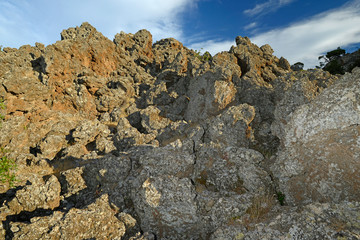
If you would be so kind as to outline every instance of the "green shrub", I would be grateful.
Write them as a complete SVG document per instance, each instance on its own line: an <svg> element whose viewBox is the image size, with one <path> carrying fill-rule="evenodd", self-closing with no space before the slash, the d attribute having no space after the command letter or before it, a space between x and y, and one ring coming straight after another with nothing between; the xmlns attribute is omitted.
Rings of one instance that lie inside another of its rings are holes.
<svg viewBox="0 0 360 240"><path fill-rule="evenodd" d="M331 60L334 58L337 58L344 55L346 52L345 50L340 48L339 46L338 48L329 52L327 52L326 57L327 58Z"/></svg>
<svg viewBox="0 0 360 240"><path fill-rule="evenodd" d="M9 159L6 155L6 151L2 148L0 148L0 182L3 183L8 183L10 187L13 187L15 182L16 182L16 178L14 173L16 169L16 165L14 161L15 160ZM4 98L0 98L0 110L5 109L5 105L3 99ZM4 120L5 116L0 113L0 129L1 127L1 121Z"/></svg>
<svg viewBox="0 0 360 240"><path fill-rule="evenodd" d="M332 60L334 61L330 61L323 69L323 70L327 71L332 74L344 74L345 72L343 68L340 63L336 60Z"/></svg>
<svg viewBox="0 0 360 240"><path fill-rule="evenodd" d="M16 165L14 161L15 160L9 159L6 155L6 151L2 148L0 148L0 182L3 183L8 183L10 187L13 187L15 182L16 182L16 177L14 172L16 169Z"/></svg>
<svg viewBox="0 0 360 240"><path fill-rule="evenodd" d="M285 203L285 194L283 194L283 193L279 191L279 192L276 193L277 197L278 200L281 206L283 206Z"/></svg>
<svg viewBox="0 0 360 240"><path fill-rule="evenodd" d="M3 109L5 109L5 105L3 100L4 99L0 98L0 110ZM5 116L0 113L0 120L4 120Z"/></svg>
<svg viewBox="0 0 360 240"><path fill-rule="evenodd" d="M196 57L203 62L207 62L211 60L212 60L212 58L211 54L207 51L203 54L201 54L201 51L195 50L195 57Z"/></svg>
<svg viewBox="0 0 360 240"><path fill-rule="evenodd" d="M345 50L338 47L337 49L327 52L327 54L325 55L319 56L318 60L325 60L322 62L320 62L320 66L317 68L321 68L326 71L327 71L332 74L344 74L345 72L340 62L341 61L341 57L345 55L346 51Z"/></svg>

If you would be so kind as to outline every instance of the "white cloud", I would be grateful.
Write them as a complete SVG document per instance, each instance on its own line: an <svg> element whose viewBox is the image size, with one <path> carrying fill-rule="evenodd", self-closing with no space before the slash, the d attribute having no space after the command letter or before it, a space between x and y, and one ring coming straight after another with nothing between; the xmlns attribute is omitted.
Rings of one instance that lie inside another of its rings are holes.
<svg viewBox="0 0 360 240"><path fill-rule="evenodd" d="M292 64L299 61L304 63L306 68L312 68L319 64L318 57L331 50L335 49L339 46L343 48L349 45L360 42L360 8L360 0L355 0L344 6L315 16L307 20L298 22L286 27L277 29L263 33L250 36L251 41L259 46L269 44L274 50L278 57L284 56ZM203 52L208 51L213 55L221 51L228 51L235 41L218 41L210 40L189 45L189 47L198 50L203 48Z"/></svg>
<svg viewBox="0 0 360 240"><path fill-rule="evenodd" d="M189 48L201 51L201 53L205 53L203 52L207 51L211 53L211 55L215 55L216 53L224 51L228 51L231 47L231 46L235 44L235 41L223 41L207 40L209 41L205 41L197 43L192 44L187 47Z"/></svg>
<svg viewBox="0 0 360 240"><path fill-rule="evenodd" d="M134 33L143 28L148 29L153 35L154 40L158 40L166 37L174 37L180 40L183 38L182 25L179 15L185 11L193 8L198 0L134 0L130 1L126 0L105 0L101 1L95 0L63 0L59 1L37 0L19 0L15 1L11 0L2 0L0 3L0 31L1 35L0 44L4 46L18 47L24 44L34 44L36 41L50 44L60 39L59 33L64 29L80 25L82 22L87 21L95 27L106 36L112 39L115 34L121 31L130 32Z"/></svg>
<svg viewBox="0 0 360 240"><path fill-rule="evenodd" d="M267 43L271 45L277 56L283 56L289 60L292 64L298 61L305 63L305 67L315 67L318 63L318 56L339 46L344 47L351 44L360 42L360 30L358 26L360 26L360 0L356 0L340 8L317 15L305 21L295 23L287 27L270 31L251 37L252 41L260 46Z"/></svg>
<svg viewBox="0 0 360 240"><path fill-rule="evenodd" d="M249 16L253 16L258 15L265 14L276 11L278 9L295 1L297 0L267 0L269 1L260 4L256 4L254 8L245 10L244 9L243 13Z"/></svg>
<svg viewBox="0 0 360 240"><path fill-rule="evenodd" d="M247 30L249 30L254 28L258 26L258 23L257 22L253 22L249 24L242 29Z"/></svg>

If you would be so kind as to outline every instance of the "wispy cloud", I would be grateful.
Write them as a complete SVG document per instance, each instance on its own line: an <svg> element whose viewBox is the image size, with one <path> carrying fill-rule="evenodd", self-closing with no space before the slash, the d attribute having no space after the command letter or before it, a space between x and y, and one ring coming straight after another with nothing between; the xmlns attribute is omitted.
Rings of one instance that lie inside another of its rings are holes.
<svg viewBox="0 0 360 240"><path fill-rule="evenodd" d="M206 41L200 42L192 44L188 46L189 48L201 51L203 53L206 51L210 52L213 55L220 52L229 50L231 46L235 44L235 40L220 41L212 40L208 40Z"/></svg>
<svg viewBox="0 0 360 240"><path fill-rule="evenodd" d="M260 4L256 4L254 8L245 10L243 12L244 14L249 16L262 15L272 12L276 11L278 9L295 1L297 0L267 0L269 1Z"/></svg>
<svg viewBox="0 0 360 240"><path fill-rule="evenodd" d="M318 56L339 46L344 47L348 45L360 42L360 11L360 0L355 0L344 6L315 16L310 19L293 24L287 27L270 31L251 37L251 40L258 45L270 44L275 51L276 55L285 57L292 63L299 61L303 62L306 67L315 67L318 63Z"/></svg>
<svg viewBox="0 0 360 240"><path fill-rule="evenodd" d="M254 28L258 26L258 23L257 22L253 22L247 25L243 28L245 30L249 30Z"/></svg>
<svg viewBox="0 0 360 240"><path fill-rule="evenodd" d="M180 40L184 38L182 30L182 23L179 15L193 8L198 0L136 0L132 1L124 0L105 0L101 1L95 0L63 0L59 1L37 0L32 0L30 4L28 0L0 0L0 32L1 34L0 45L6 46L17 47L24 44L33 44L37 41L47 44L51 44L60 38L59 33L66 28L79 25L84 21L88 21L106 36L112 39L115 34L121 31L130 32L134 33L143 28L148 29L153 35L154 40L158 40L166 37L174 37Z"/></svg>
<svg viewBox="0 0 360 240"><path fill-rule="evenodd" d="M318 57L323 54L338 47L344 47L356 43L360 43L360 10L360 0L354 0L341 7L325 12L306 20L294 23L286 27L250 36L251 41L260 46L265 44L269 44L275 50L274 54L280 57L282 56L289 60L291 64L299 61L304 63L306 68L312 68L319 64ZM217 52L230 50L231 45L235 45L235 41L225 40L227 41L206 41L188 46L195 49L202 49L210 51L213 55Z"/></svg>

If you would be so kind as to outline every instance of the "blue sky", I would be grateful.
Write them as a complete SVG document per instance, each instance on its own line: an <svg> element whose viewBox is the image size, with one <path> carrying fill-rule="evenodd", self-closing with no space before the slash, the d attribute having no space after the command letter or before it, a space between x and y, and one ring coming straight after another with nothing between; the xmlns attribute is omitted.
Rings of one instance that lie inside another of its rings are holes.
<svg viewBox="0 0 360 240"><path fill-rule="evenodd" d="M356 50L360 45L360 0L255 0L251 1L229 0L83 0L0 0L0 45L13 47L40 42L46 45L54 43L60 39L60 32L64 29L81 25L85 21L89 22L107 37L112 40L114 35L122 31L129 33L134 33L143 28L148 29L153 35L154 41L169 37L174 37L190 48L204 51L208 50L213 54L220 51L228 51L235 42L235 36L247 36L258 46L268 43L273 47L277 56L286 58L292 63L299 61L305 63L305 67L313 67L318 64L318 56L340 46L350 51Z"/></svg>

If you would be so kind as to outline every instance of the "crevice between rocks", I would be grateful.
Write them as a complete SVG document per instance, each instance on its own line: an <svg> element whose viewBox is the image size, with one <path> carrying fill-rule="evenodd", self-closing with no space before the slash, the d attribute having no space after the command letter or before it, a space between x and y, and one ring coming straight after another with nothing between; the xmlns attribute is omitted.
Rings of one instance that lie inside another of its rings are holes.
<svg viewBox="0 0 360 240"><path fill-rule="evenodd" d="M248 64L245 62L246 61L237 57L237 63L240 67L241 71L241 75L240 78L244 76L249 70L248 68Z"/></svg>

